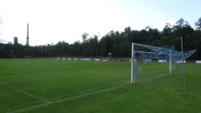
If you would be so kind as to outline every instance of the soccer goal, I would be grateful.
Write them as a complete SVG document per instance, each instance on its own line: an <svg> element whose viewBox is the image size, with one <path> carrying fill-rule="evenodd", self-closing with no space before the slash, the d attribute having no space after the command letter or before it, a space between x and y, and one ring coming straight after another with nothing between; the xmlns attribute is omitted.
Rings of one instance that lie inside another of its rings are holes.
<svg viewBox="0 0 201 113"><path fill-rule="evenodd" d="M192 55L196 50L186 51L183 52L175 50L174 47L175 46L160 47L145 45L136 43L132 43L132 47L131 62L131 84L135 83L137 74L141 69L142 65L142 63L149 62L153 59L157 59L163 61L165 61L169 63L169 74L173 74L172 73L175 69L175 67L176 66L172 65L178 62L186 59Z"/></svg>

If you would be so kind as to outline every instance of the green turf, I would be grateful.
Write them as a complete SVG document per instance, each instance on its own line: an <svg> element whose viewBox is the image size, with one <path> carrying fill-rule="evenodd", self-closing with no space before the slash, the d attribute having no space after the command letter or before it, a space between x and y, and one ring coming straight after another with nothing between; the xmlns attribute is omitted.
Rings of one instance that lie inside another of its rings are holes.
<svg viewBox="0 0 201 113"><path fill-rule="evenodd" d="M136 84L132 85L130 83L130 62L106 62L84 61L64 61L50 60L28 59L0 59L0 109L1 113L13 112L26 113L200 113L201 109L200 105L201 101L201 74L201 65L192 63L186 64L186 73L187 93L186 97L184 94L183 83L183 77L180 69L171 75L168 75L168 64L164 63L148 63L143 66L140 73L137 77Z"/></svg>

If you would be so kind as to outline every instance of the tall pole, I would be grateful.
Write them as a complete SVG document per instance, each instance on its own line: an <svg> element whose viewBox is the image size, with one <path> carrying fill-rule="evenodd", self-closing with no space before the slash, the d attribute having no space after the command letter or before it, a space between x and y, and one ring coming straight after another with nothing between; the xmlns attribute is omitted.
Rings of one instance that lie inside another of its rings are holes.
<svg viewBox="0 0 201 113"><path fill-rule="evenodd" d="M27 24L27 40L26 45L29 46L29 24Z"/></svg>
<svg viewBox="0 0 201 113"><path fill-rule="evenodd" d="M182 56L183 68L183 72L184 86L184 95L186 95L186 81L185 68L184 62L183 51L183 40L181 36L181 44Z"/></svg>

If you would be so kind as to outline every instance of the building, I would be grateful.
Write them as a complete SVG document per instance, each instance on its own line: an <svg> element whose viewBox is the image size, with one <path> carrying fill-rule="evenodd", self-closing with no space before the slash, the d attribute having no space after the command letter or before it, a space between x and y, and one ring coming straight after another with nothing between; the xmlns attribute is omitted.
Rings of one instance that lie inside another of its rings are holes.
<svg viewBox="0 0 201 113"><path fill-rule="evenodd" d="M14 37L14 44L18 44L18 38L16 37Z"/></svg>

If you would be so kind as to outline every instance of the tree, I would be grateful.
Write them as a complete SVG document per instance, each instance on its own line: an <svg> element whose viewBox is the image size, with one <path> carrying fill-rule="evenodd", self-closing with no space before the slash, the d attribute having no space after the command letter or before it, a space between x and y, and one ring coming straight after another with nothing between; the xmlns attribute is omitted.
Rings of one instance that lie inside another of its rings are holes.
<svg viewBox="0 0 201 113"><path fill-rule="evenodd" d="M82 47L80 42L78 41L75 42L69 46L70 57L71 56L81 56L83 49L83 47Z"/></svg>
<svg viewBox="0 0 201 113"><path fill-rule="evenodd" d="M178 27L180 27L191 26L188 24L190 23L186 21L182 18L180 18L176 23L177 28Z"/></svg>
<svg viewBox="0 0 201 113"><path fill-rule="evenodd" d="M145 29L146 30L148 31L152 28L150 26L146 26Z"/></svg>
<svg viewBox="0 0 201 113"><path fill-rule="evenodd" d="M162 35L164 36L168 36L172 34L172 28L170 23L166 23L165 27L163 28Z"/></svg>
<svg viewBox="0 0 201 113"><path fill-rule="evenodd" d="M160 41L161 37L161 36L160 32L156 29L152 29L150 28L148 32L147 43L151 45L154 45Z"/></svg>
<svg viewBox="0 0 201 113"><path fill-rule="evenodd" d="M95 35L89 39L86 43L84 43L86 47L83 51L82 54L83 56L87 56L94 57L97 55L98 43L98 37L99 36Z"/></svg>
<svg viewBox="0 0 201 113"><path fill-rule="evenodd" d="M102 56L107 56L109 52L111 52L110 48L111 46L110 42L111 44L111 40L109 36L107 35L103 37L102 37L99 43L99 47L98 51L99 49L99 54Z"/></svg>
<svg viewBox="0 0 201 113"><path fill-rule="evenodd" d="M195 27L197 27L197 29L201 29L201 16L196 23L195 21Z"/></svg>
<svg viewBox="0 0 201 113"><path fill-rule="evenodd" d="M139 34L139 38L140 38L139 42L136 43L147 44L148 43L148 39L149 33L144 29L140 31Z"/></svg>
<svg viewBox="0 0 201 113"><path fill-rule="evenodd" d="M87 38L89 35L89 34L84 32L82 35L83 42L85 43Z"/></svg>
<svg viewBox="0 0 201 113"><path fill-rule="evenodd" d="M23 46L22 45L17 43L18 44L14 44L14 49L15 57L20 58L24 57L23 53L24 55L23 50Z"/></svg>
<svg viewBox="0 0 201 113"><path fill-rule="evenodd" d="M188 22L181 18L182 19L180 19L177 21L175 26L173 26L173 33L174 33L176 37L185 37L185 35L190 34L194 32L193 28L190 26Z"/></svg>

